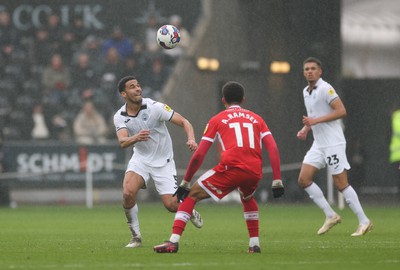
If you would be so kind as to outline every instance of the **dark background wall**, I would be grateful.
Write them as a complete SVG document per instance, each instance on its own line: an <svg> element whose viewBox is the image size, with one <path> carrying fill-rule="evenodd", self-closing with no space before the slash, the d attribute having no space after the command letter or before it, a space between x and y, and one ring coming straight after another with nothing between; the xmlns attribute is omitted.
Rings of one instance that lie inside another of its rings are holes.
<svg viewBox="0 0 400 270"><path fill-rule="evenodd" d="M244 84L247 90L245 107L258 113L265 118L280 147L282 163L301 162L304 154L310 145L311 139L306 143L297 140L296 133L302 127L301 118L305 112L302 95L302 89L306 84L302 75L302 61L309 56L319 57L326 65L324 77L340 90L340 8L340 1L313 1L211 1L204 7L206 24L205 36L199 42L191 55L181 63L182 68L177 69L170 87L171 89L165 100L190 119L196 129L197 136L199 140L207 119L221 109L220 94L221 85L228 80L236 80ZM196 70L195 59L200 56L213 57L220 60L222 66L218 72L203 72ZM185 139L180 130L174 130L177 165L184 168L190 155L182 143ZM269 64L274 60L287 61L291 64L291 71L287 74L270 74ZM215 165L218 154L206 160L204 167ZM245 68L247 62L255 62L260 65L256 68ZM297 176L289 175L293 180Z"/></svg>

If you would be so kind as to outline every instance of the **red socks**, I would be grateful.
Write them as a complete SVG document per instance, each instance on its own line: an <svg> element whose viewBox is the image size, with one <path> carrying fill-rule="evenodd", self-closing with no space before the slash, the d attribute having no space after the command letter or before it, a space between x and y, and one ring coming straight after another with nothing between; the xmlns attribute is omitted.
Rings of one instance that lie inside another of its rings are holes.
<svg viewBox="0 0 400 270"><path fill-rule="evenodd" d="M246 201L242 200L244 215L249 235L249 237L258 237L259 235L259 218L258 207L257 203L254 198L252 198L248 201Z"/></svg>
<svg viewBox="0 0 400 270"><path fill-rule="evenodd" d="M172 233L175 234L182 235L187 223L190 219L193 210L195 205L195 201L192 198L188 197L184 199L184 200L179 206L179 207L175 215L175 216Z"/></svg>

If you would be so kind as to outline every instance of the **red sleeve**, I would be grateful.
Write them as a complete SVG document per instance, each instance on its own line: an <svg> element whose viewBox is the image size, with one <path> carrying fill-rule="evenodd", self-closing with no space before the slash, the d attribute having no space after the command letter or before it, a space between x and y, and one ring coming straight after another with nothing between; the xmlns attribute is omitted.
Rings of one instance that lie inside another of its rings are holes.
<svg viewBox="0 0 400 270"><path fill-rule="evenodd" d="M262 139L263 145L268 152L271 165L273 174L273 180L277 179L281 179L280 161L280 157L278 148L276 143L272 135L270 134L268 135L267 135Z"/></svg>
<svg viewBox="0 0 400 270"><path fill-rule="evenodd" d="M192 156L186 171L186 173L183 179L189 182L190 182L193 176L197 171L200 167L206 155L212 144L212 142L204 140L201 140L198 148L194 153Z"/></svg>

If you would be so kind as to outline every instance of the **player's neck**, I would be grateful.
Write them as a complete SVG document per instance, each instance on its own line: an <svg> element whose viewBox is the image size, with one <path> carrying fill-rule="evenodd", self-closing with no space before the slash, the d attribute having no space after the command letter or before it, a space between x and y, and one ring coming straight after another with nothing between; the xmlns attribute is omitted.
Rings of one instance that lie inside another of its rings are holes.
<svg viewBox="0 0 400 270"><path fill-rule="evenodd" d="M142 104L132 103L127 103L126 110L127 108L127 114L130 115L138 115L136 114L140 111Z"/></svg>

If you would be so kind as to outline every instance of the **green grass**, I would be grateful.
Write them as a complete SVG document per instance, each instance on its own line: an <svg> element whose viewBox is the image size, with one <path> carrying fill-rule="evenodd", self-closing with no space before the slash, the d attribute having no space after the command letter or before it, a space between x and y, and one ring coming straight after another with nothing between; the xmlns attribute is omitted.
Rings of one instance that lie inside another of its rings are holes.
<svg viewBox="0 0 400 270"><path fill-rule="evenodd" d="M342 223L323 236L317 236L316 232L323 222L323 213L315 205L260 205L260 237L262 254L247 254L248 239L241 206L201 203L196 207L201 213L205 221L204 227L199 230L188 224L180 243L180 251L176 254L155 254L151 248L169 238L174 215L165 211L161 203L141 204L139 214L144 247L133 249L123 248L130 239L123 211L120 206L96 206L92 210L76 206L26 206L15 209L0 208L0 269L185 269L311 269L400 269L400 208L371 206L364 209L374 222L375 228L372 232L362 237L350 237L357 227L357 219L348 208L339 212L342 217Z"/></svg>

